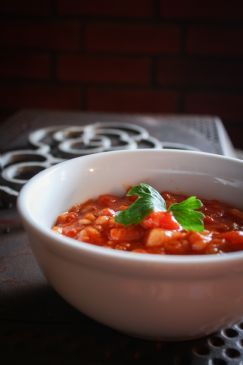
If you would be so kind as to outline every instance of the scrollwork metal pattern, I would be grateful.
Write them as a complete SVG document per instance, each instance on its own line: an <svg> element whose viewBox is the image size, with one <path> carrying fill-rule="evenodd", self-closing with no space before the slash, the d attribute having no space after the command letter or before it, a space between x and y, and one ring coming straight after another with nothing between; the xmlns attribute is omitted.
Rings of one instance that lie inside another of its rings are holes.
<svg viewBox="0 0 243 365"><path fill-rule="evenodd" d="M33 148L10 151L5 153L0 157L1 169L0 192L0 202L4 200L14 201L23 185L33 176L42 170L65 160L75 157L100 152L120 150L128 150L142 148L168 148L168 142L162 142L151 136L146 129L136 124L113 122L99 122L82 126L52 126L36 130L29 135L28 141ZM192 149L196 149L181 144L171 143L169 148Z"/></svg>

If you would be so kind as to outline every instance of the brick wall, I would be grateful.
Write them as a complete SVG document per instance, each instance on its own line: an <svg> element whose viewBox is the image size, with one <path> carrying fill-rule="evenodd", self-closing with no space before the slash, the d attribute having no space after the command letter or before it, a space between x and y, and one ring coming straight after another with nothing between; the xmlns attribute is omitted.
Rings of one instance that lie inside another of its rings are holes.
<svg viewBox="0 0 243 365"><path fill-rule="evenodd" d="M235 145L243 149L243 0L198 0L63 0L0 0L0 114L2 118L20 108L39 108L148 113L194 113L219 115L223 120Z"/></svg>

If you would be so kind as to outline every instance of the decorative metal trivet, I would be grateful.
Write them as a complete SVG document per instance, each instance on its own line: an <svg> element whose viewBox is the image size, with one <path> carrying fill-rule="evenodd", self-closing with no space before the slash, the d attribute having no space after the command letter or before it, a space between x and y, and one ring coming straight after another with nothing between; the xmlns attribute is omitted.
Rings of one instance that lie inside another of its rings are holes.
<svg viewBox="0 0 243 365"><path fill-rule="evenodd" d="M205 339L198 341L192 349L192 365L237 365L243 365L243 322L240 322L231 327L226 328Z"/></svg>
<svg viewBox="0 0 243 365"><path fill-rule="evenodd" d="M33 176L37 173L46 168L70 158L99 152L129 149L148 148L157 148L193 150L202 150L216 153L225 154L219 141L220 121L210 123L193 120L193 125L191 121L187 121L186 128L182 121L180 124L166 123L160 125L163 132L164 138L168 138L168 141L162 141L152 136L145 127L133 123L105 121L84 125L62 126L58 125L41 128L30 133L28 139L31 148L27 149L22 149L6 152L0 156L1 175L0 176L0 206L11 205L15 200L22 186ZM148 126L150 126L152 119L147 121Z"/></svg>
<svg viewBox="0 0 243 365"><path fill-rule="evenodd" d="M125 123L102 122L83 126L52 126L37 130L29 134L29 142L32 147L31 149L24 149L7 152L2 155L0 160L1 164L1 169L0 192L3 198L12 199L16 198L21 188L29 179L37 173L46 168L70 158L94 153L127 149L150 148L162 148L169 145L170 148L191 149L196 148L183 144L168 142L162 142L151 136L145 128L134 124Z"/></svg>

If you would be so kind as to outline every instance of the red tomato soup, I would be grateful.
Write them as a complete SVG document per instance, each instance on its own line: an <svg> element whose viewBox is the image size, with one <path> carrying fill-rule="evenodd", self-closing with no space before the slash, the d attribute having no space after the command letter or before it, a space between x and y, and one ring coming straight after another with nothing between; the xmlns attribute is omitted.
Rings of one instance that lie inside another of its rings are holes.
<svg viewBox="0 0 243 365"><path fill-rule="evenodd" d="M68 211L58 216L53 228L56 232L74 239L96 245L120 250L144 253L159 254L189 255L194 254L219 254L236 251L243 250L243 212L224 203L214 200L209 200L201 199L203 206L199 209L204 215L204 228L201 232L195 231L188 231L182 228L169 211L163 212L152 212L147 216L138 224L125 225L115 222L115 216L116 212L126 210L136 199L136 197L118 196L106 194L99 197L71 207ZM172 204L181 202L188 196L176 194L169 192L160 193L165 200L167 209Z"/></svg>

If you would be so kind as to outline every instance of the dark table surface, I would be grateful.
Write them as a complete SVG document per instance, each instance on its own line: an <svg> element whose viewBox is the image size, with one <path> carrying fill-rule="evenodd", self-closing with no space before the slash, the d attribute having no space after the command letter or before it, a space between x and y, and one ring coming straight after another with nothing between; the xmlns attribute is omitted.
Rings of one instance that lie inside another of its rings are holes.
<svg viewBox="0 0 243 365"><path fill-rule="evenodd" d="M147 341L126 336L96 322L80 313L70 306L50 287L40 271L30 249L26 235L21 225L14 203L10 198L11 206L7 206L6 199L0 208L0 359L12 363L27 362L35 364L47 364L51 363L68 364L170 364L178 365L193 364L223 365L228 364L243 364L243 322L207 337L193 341L179 342ZM1 152L18 148L27 148L29 132L45 126L62 124L69 125L81 125L111 118L110 116L98 114L58 113L35 111L23 111L0 125L0 144ZM143 119L143 123L157 138L160 129L159 118ZM123 116L116 116L120 122L127 121L134 121L139 123L139 117L130 118ZM175 120L181 120L178 115Z"/></svg>

